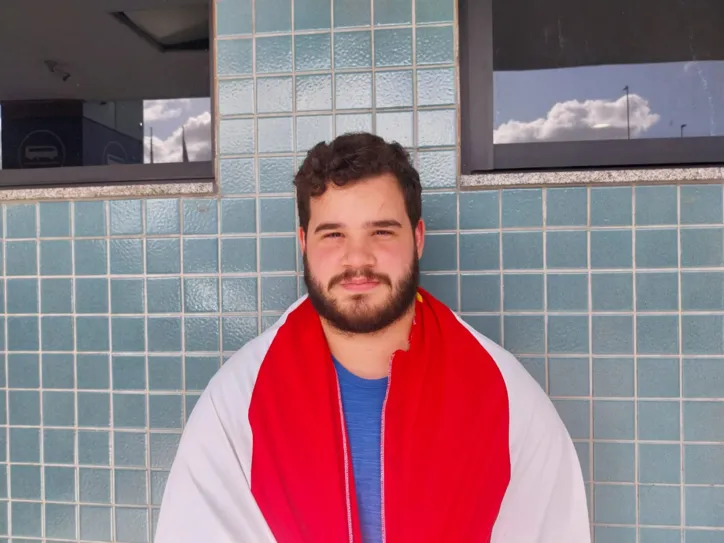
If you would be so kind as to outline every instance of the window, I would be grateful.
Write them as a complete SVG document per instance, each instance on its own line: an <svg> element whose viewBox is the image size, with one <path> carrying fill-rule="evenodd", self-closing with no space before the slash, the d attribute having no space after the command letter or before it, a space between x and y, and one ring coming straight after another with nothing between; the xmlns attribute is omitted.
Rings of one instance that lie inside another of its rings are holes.
<svg viewBox="0 0 724 543"><path fill-rule="evenodd" d="M135 182L198 182L213 179L213 112L211 94L210 0L118 0L111 2L92 0L4 0L0 6L0 137L1 142L0 187L57 186Z"/></svg>
<svg viewBox="0 0 724 543"><path fill-rule="evenodd" d="M724 162L724 3L717 0L595 0L584 2L573 0L460 0L461 107L462 119L462 169L464 174L496 170L514 170L660 166L688 164L710 165Z"/></svg>

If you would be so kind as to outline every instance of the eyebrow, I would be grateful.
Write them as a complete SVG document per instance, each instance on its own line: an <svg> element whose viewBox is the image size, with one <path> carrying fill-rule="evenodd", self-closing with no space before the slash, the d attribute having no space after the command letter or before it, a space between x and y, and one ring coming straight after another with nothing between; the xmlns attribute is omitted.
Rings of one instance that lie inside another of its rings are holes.
<svg viewBox="0 0 724 543"><path fill-rule="evenodd" d="M402 226L399 221L392 219L388 219L384 220L370 221L364 224L366 228L401 228ZM341 229L343 225L340 223L333 223L329 222L327 223L322 223L317 226L314 231L316 233L323 231L336 230Z"/></svg>

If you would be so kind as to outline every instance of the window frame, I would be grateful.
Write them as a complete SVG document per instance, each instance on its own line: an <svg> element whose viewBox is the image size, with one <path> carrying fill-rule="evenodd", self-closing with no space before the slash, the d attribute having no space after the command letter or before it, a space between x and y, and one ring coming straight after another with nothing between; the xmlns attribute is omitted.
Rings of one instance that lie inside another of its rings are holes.
<svg viewBox="0 0 724 543"><path fill-rule="evenodd" d="M0 191L15 189L22 190L57 188L69 189L87 187L157 184L161 185L196 184L212 184L214 192L217 187L217 107L215 70L216 66L216 4L215 0L209 0L209 69L208 73L209 87L210 139L211 158L207 161L182 162L145 164L125 164L82 166L72 166L56 168L37 168L4 170L0 168ZM167 51L167 54L177 54L185 51Z"/></svg>
<svg viewBox="0 0 724 543"><path fill-rule="evenodd" d="M493 144L494 121L493 36L493 0L458 0L460 46L459 53L460 65L461 157L460 162L462 175L518 171L659 167L706 166L724 163L724 136L702 137L611 140L595 140Z"/></svg>

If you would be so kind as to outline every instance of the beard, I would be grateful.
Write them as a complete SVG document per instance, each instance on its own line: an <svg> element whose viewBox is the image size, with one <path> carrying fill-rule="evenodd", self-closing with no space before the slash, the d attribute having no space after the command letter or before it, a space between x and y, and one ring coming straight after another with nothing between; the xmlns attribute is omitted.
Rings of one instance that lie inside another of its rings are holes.
<svg viewBox="0 0 724 543"><path fill-rule="evenodd" d="M405 314L415 300L419 283L419 258L413 250L412 261L406 274L394 284L387 275L375 273L370 268L351 269L330 279L326 289L311 273L306 253L303 255L304 271L304 278L310 300L319 315L340 331L352 334L368 334L380 331L397 321ZM357 294L350 296L343 306L328 294L334 286L344 281L361 277L376 281L391 288L386 300L377 306L367 301L368 294Z"/></svg>

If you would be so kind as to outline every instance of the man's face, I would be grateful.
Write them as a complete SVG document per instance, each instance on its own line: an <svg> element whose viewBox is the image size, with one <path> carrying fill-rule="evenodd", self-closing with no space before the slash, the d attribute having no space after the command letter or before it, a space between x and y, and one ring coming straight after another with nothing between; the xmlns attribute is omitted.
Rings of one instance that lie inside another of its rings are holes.
<svg viewBox="0 0 724 543"><path fill-rule="evenodd" d="M370 333L383 329L401 317L414 301L419 279L419 261L424 243L424 225L422 221L413 230L408 217L402 192L394 175L385 174L350 184L341 188L331 184L321 197L312 198L310 204L310 220L306 235L300 228L300 240L304 257L305 279L310 300L321 316L341 331L352 333Z"/></svg>

